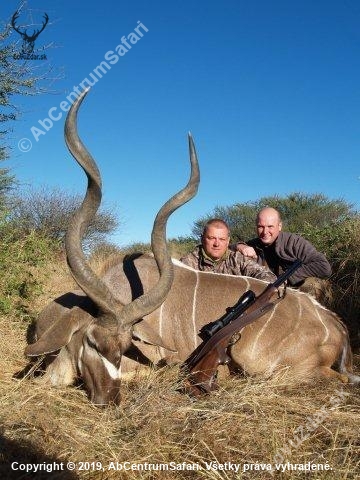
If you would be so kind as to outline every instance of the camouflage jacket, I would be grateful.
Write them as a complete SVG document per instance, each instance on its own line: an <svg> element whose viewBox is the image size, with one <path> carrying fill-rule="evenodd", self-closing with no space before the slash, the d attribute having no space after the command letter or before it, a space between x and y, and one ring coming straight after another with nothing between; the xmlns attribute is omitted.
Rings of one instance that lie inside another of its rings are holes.
<svg viewBox="0 0 360 480"><path fill-rule="evenodd" d="M213 260L206 255L201 245L198 245L193 251L180 259L181 262L197 270L223 274L237 275L242 276L247 276L256 278L271 282L276 281L276 277L266 266L261 266L254 260L241 254L240 252L228 250L222 258L217 261Z"/></svg>

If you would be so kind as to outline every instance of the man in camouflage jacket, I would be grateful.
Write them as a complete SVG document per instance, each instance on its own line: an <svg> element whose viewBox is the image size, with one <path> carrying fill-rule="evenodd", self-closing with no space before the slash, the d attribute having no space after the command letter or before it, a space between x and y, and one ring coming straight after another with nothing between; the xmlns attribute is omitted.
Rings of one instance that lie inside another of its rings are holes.
<svg viewBox="0 0 360 480"><path fill-rule="evenodd" d="M217 219L213 219L206 222L201 239L202 243L195 248L195 250L181 258L180 261L189 266L197 270L223 274L246 276L257 278L270 282L276 281L276 276L266 267L260 265L250 257L246 257L238 251L231 251L229 248L230 233L227 225L223 220Z"/></svg>

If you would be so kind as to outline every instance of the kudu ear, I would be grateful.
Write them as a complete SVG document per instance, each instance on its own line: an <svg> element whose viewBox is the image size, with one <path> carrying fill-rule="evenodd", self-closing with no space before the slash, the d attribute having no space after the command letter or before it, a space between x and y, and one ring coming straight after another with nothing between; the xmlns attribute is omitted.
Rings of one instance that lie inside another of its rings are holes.
<svg viewBox="0 0 360 480"><path fill-rule="evenodd" d="M173 352L177 352L178 351L168 346L156 331L144 320L140 322L135 324L133 328L133 335L134 339L137 339L152 345L159 346L163 348Z"/></svg>
<svg viewBox="0 0 360 480"><path fill-rule="evenodd" d="M54 322L41 336L35 343L28 345L25 349L25 356L38 356L54 352L61 349L61 348L69 343L74 333L76 332L85 325L89 323L88 318L82 319L80 315L76 315L76 312L69 312L68 314Z"/></svg>

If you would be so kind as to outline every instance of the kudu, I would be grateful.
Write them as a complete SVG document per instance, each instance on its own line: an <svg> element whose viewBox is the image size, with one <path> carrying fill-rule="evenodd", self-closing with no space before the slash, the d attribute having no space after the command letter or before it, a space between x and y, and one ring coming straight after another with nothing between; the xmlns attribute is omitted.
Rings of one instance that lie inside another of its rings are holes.
<svg viewBox="0 0 360 480"><path fill-rule="evenodd" d="M25 355L37 357L44 355L47 368L45 375L53 386L67 386L77 378L81 377L93 403L103 405L120 402L120 382L122 375L139 368L140 364L161 364L184 361L201 342L198 333L202 326L224 315L226 307L233 305L243 292L251 288L257 295L266 287L266 282L253 278L198 272L169 257L166 240L166 222L172 212L195 195L199 181L198 163L192 138L189 137L191 175L188 185L161 208L154 222L151 244L154 256L136 255L114 261L100 279L89 267L81 247L81 240L101 202L101 179L96 164L79 139L77 132L77 112L85 93L70 108L65 127L65 137L69 150L88 176L87 192L82 205L73 218L66 236L66 251L69 268L81 291L67 293L53 301L40 313L36 327L36 343L26 346ZM239 340L229 348L232 367L256 375L269 375L281 367L290 367L297 379L306 379L317 376L335 377L343 381L359 382L360 378L352 373L352 359L347 330L337 315L326 309L306 294L288 288L286 296L270 313L243 329ZM338 372L331 368L337 364Z"/></svg>

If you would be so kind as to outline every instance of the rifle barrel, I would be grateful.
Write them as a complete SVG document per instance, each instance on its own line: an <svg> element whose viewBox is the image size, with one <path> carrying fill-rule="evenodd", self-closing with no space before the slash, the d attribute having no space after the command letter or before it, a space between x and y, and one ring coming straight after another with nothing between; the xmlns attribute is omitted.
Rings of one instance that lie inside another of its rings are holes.
<svg viewBox="0 0 360 480"><path fill-rule="evenodd" d="M272 284L272 286L276 288L284 283L302 264L302 261L298 258L292 265L275 280Z"/></svg>

